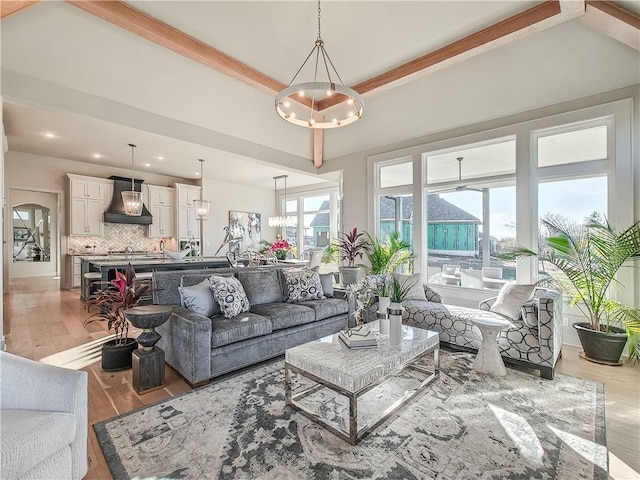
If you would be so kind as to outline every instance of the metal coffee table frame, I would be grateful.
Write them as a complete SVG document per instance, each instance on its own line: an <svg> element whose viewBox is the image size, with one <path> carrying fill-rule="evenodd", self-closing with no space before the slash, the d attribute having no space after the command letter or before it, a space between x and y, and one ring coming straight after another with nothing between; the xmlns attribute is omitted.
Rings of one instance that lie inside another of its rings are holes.
<svg viewBox="0 0 640 480"><path fill-rule="evenodd" d="M423 390L439 376L439 345L438 344L408 361L395 371L383 376L365 387L355 392L351 392L285 362L285 388L286 404L293 407L340 438L354 445L368 433L382 423ZM415 390L407 392L386 409L379 418L372 421L366 425L358 428L357 414L358 410L358 398L390 378L394 377L406 369L410 369L429 375ZM349 431L343 431L331 425L317 413L297 401L322 389L328 388L349 399ZM301 375L318 384L299 392L292 394L291 372ZM433 354L434 360L434 367L431 371L418 363L429 354Z"/></svg>

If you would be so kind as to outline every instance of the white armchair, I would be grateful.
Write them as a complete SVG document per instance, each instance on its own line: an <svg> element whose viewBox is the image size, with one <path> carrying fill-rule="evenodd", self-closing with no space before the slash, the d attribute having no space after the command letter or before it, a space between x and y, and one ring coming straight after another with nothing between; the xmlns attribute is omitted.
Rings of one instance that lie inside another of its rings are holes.
<svg viewBox="0 0 640 480"><path fill-rule="evenodd" d="M86 475L88 468L87 454L88 410L87 373L52 366L26 359L4 352L0 352L0 471L3 479L81 479Z"/></svg>

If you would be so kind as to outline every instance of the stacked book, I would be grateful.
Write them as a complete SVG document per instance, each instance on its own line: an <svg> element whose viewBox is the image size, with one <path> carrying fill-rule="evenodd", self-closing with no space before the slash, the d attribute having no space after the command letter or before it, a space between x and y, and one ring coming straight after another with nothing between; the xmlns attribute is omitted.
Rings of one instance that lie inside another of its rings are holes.
<svg viewBox="0 0 640 480"><path fill-rule="evenodd" d="M366 326L361 326L349 329L338 332L338 336L343 343L352 349L357 348L369 348L377 346L377 339L375 334Z"/></svg>

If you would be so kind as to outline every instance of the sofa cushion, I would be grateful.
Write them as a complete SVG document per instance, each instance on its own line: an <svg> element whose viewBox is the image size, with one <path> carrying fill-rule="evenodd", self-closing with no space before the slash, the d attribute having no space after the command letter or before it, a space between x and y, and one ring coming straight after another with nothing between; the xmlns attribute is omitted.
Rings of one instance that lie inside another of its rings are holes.
<svg viewBox="0 0 640 480"><path fill-rule="evenodd" d="M0 410L0 428L1 462L0 469L3 478L18 478L42 461L71 443L75 439L76 423L75 417L72 413L22 410Z"/></svg>
<svg viewBox="0 0 640 480"><path fill-rule="evenodd" d="M182 305L189 310L209 318L220 313L220 308L213 295L209 278L205 278L202 282L191 286L182 286L178 287Z"/></svg>
<svg viewBox="0 0 640 480"><path fill-rule="evenodd" d="M267 304L254 306L251 307L251 312L268 318L271 320L273 331L304 324L310 323L316 321L315 312L312 308L301 305L303 304L280 303Z"/></svg>
<svg viewBox="0 0 640 480"><path fill-rule="evenodd" d="M342 314L348 313L348 301L340 299L330 298L329 299L305 301L299 304L311 308L315 311L315 320L321 320Z"/></svg>
<svg viewBox="0 0 640 480"><path fill-rule="evenodd" d="M287 302L294 303L310 300L316 300L325 298L320 280L319 274L315 271L304 268L302 269L287 269L283 270L284 275L288 291L288 297Z"/></svg>
<svg viewBox="0 0 640 480"><path fill-rule="evenodd" d="M280 269L266 269L262 270L248 270L246 271L238 270L236 276L242 284L248 298L250 305L257 305L280 302L284 301L283 290L282 273Z"/></svg>
<svg viewBox="0 0 640 480"><path fill-rule="evenodd" d="M272 326L271 322L268 318L248 312L246 312L232 318L226 318L221 315L216 316L212 318L212 348L215 348L256 337L267 335L272 332Z"/></svg>
<svg viewBox="0 0 640 480"><path fill-rule="evenodd" d="M334 298L335 294L334 293L333 283L334 275L333 273L327 273L323 274L319 274L320 281L322 286L324 296L328 298Z"/></svg>
<svg viewBox="0 0 640 480"><path fill-rule="evenodd" d="M249 311L250 305L243 287L239 280L234 277L224 277L215 275L211 275L210 280L214 298L219 305L222 313L227 318L231 318L235 317L241 313Z"/></svg>
<svg viewBox="0 0 640 480"><path fill-rule="evenodd" d="M422 300L426 301L428 299L426 297L422 279L422 275L419 273L412 275L408 275L393 273L392 277L397 280L400 284L402 286L409 289L405 298L408 300Z"/></svg>
<svg viewBox="0 0 640 480"><path fill-rule="evenodd" d="M491 306L490 311L503 315L515 321L520 318L522 306L531 299L534 294L535 288L535 284L517 284L514 282L510 282L503 285L493 305Z"/></svg>

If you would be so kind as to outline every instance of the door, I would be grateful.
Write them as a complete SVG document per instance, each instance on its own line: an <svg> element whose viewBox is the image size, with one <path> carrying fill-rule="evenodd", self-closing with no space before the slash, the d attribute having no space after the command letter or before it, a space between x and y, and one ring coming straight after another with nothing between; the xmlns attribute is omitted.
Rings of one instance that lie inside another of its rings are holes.
<svg viewBox="0 0 640 480"><path fill-rule="evenodd" d="M11 208L6 209L5 233L7 239L12 246L11 257L7 259L9 263L9 278L59 276L59 238L60 234L58 226L59 194L15 189L9 189L8 198Z"/></svg>

